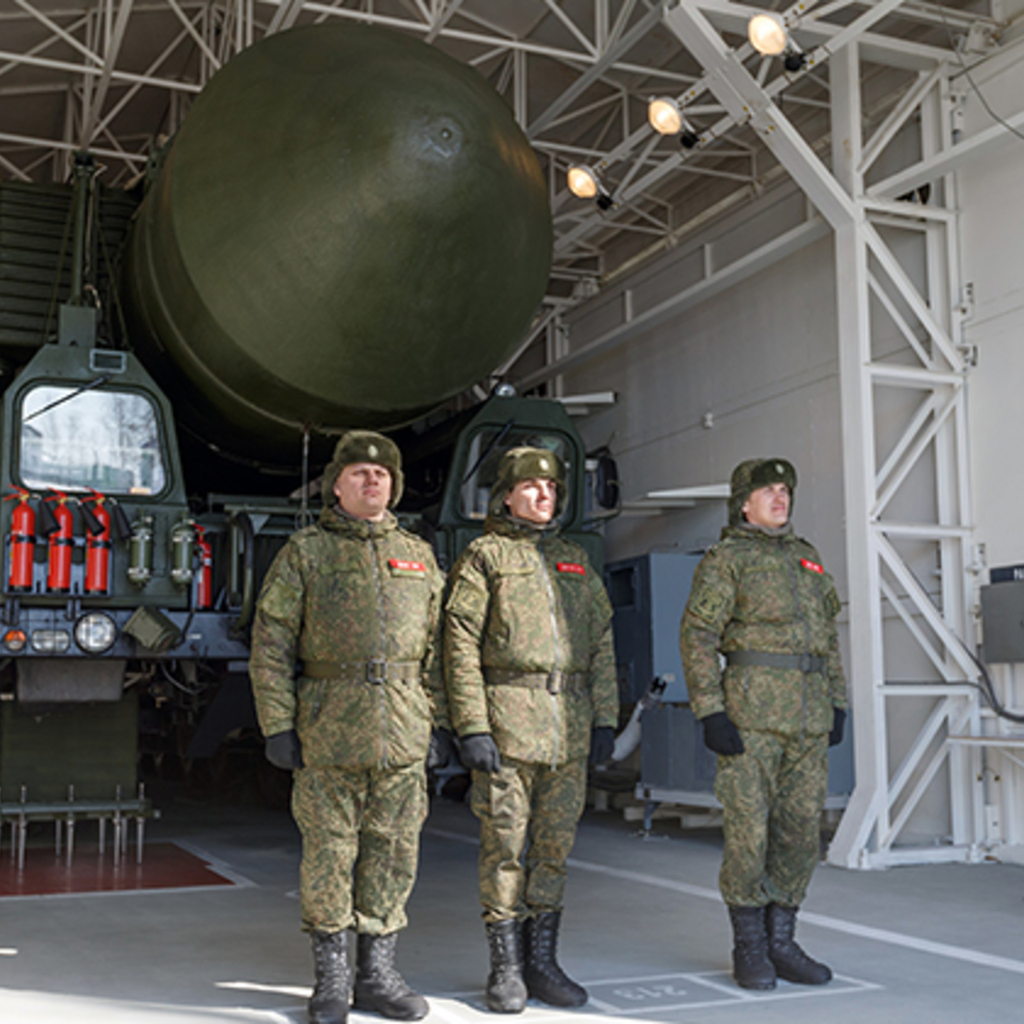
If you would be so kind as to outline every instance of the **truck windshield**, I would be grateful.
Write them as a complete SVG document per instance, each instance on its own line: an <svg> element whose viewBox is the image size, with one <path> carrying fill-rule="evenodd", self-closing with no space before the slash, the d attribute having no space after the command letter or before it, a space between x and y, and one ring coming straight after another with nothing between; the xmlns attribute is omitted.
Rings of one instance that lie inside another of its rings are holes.
<svg viewBox="0 0 1024 1024"><path fill-rule="evenodd" d="M485 519L491 488L495 480L498 465L505 452L512 448L526 446L546 449L555 453L562 461L571 479L571 448L567 439L561 435L529 428L486 427L474 435L470 443L467 464L468 475L461 488L461 513L468 519ZM568 504L562 518L572 515L570 487Z"/></svg>
<svg viewBox="0 0 1024 1024"><path fill-rule="evenodd" d="M42 385L29 390L23 401L20 434L19 466L21 481L28 488L53 488L70 491L94 488L105 493L147 495L161 493L167 481L156 409L150 399L141 393L111 389Z"/></svg>

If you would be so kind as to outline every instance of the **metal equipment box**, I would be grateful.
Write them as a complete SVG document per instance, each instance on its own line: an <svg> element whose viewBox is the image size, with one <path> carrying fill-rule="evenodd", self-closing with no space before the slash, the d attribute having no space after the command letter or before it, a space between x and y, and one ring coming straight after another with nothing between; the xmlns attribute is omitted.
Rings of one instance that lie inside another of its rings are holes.
<svg viewBox="0 0 1024 1024"><path fill-rule="evenodd" d="M668 683L662 702L684 702L688 698L683 675L679 646L679 625L690 590L693 573L702 556L670 551L653 553L607 564L605 577L614 612L613 624L618 672L620 702L631 705L641 698L654 678L659 675Z"/></svg>
<svg viewBox="0 0 1024 1024"><path fill-rule="evenodd" d="M983 648L984 660L987 664L1024 662L1024 581L1014 579L1002 582L995 582L980 589L983 630ZM997 571L993 570L993 581Z"/></svg>

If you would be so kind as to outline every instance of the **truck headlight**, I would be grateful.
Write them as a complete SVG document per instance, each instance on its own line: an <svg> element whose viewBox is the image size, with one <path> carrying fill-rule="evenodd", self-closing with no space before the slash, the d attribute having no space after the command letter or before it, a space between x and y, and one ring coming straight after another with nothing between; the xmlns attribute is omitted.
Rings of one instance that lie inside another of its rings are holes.
<svg viewBox="0 0 1024 1024"><path fill-rule="evenodd" d="M76 623L74 629L74 637L79 648L90 654L102 654L115 644L117 636L117 628L113 619L108 615L102 612L94 611L83 615Z"/></svg>
<svg viewBox="0 0 1024 1024"><path fill-rule="evenodd" d="M61 654L69 649L71 637L67 630L61 629L36 629L31 632L29 638L32 649L38 653L49 654Z"/></svg>
<svg viewBox="0 0 1024 1024"><path fill-rule="evenodd" d="M9 651L16 652L20 652L25 646L27 641L27 637L24 631L20 629L9 629L4 635L4 645Z"/></svg>

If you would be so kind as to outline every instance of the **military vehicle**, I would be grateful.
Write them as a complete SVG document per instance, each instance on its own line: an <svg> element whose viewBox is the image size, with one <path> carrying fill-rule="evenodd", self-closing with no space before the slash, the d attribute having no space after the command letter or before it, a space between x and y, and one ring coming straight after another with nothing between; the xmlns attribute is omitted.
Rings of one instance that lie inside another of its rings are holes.
<svg viewBox="0 0 1024 1024"><path fill-rule="evenodd" d="M237 56L209 82L174 139L154 154L144 182L131 190L105 188L90 155L78 153L69 185L0 184L0 351L7 384L0 397L3 573L0 652L0 797L9 814L18 799L64 814L69 798L102 802L133 788L139 750L155 759L209 757L232 730L253 725L247 678L248 630L261 577L284 538L316 514L315 476L344 428L416 426L402 435L409 465L405 521L433 539L443 566L480 530L496 461L513 443L540 443L560 452L570 467L569 533L584 530L584 448L560 404L505 394L426 430L422 416L487 375L519 343L544 292L550 264L551 224L546 185L530 147L504 103L476 72L424 44L378 28L343 25L301 28L270 37Z"/></svg>

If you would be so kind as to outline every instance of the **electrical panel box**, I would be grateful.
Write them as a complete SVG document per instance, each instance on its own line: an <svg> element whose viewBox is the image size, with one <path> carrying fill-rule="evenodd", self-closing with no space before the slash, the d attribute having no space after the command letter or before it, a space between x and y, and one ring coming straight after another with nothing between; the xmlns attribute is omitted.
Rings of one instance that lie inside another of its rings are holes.
<svg viewBox="0 0 1024 1024"><path fill-rule="evenodd" d="M656 676L664 678L667 684L663 703L682 703L688 699L679 649L679 625L690 590L693 573L702 556L671 551L653 553L607 564L605 578L614 612L613 624L618 670L620 702L630 705L640 699Z"/></svg>
<svg viewBox="0 0 1024 1024"><path fill-rule="evenodd" d="M986 664L1024 662L1024 580L1012 580L1004 582L996 582L981 588L981 606L983 630L983 656Z"/></svg>

